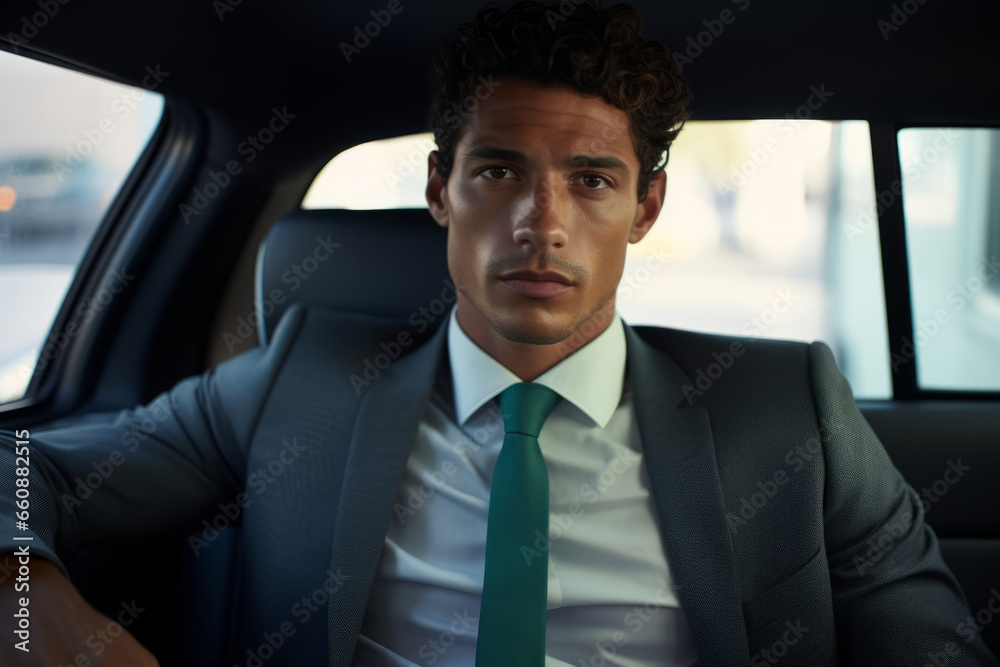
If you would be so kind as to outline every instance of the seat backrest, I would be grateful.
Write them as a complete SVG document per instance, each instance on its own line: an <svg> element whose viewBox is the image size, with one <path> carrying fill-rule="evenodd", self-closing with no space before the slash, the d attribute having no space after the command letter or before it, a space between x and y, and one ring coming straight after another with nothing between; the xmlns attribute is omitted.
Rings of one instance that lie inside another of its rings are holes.
<svg viewBox="0 0 1000 667"><path fill-rule="evenodd" d="M261 344L266 344L280 317L292 303L405 321L422 306L438 302L443 290L455 291L447 270L446 231L437 225L425 209L368 211L334 210L300 210L276 222L259 247L255 275L255 299ZM195 557L189 548L183 550L177 621L178 635L177 662L192 667L207 667L225 662L227 648L237 633L232 601L241 559L239 526L221 529L211 537L211 547Z"/></svg>
<svg viewBox="0 0 1000 667"><path fill-rule="evenodd" d="M339 311L405 320L422 305L434 301L451 284L447 267L446 230L437 225L426 209L370 210L299 210L276 222L260 246L256 267L255 299L262 343L266 343L283 313L292 302Z"/></svg>

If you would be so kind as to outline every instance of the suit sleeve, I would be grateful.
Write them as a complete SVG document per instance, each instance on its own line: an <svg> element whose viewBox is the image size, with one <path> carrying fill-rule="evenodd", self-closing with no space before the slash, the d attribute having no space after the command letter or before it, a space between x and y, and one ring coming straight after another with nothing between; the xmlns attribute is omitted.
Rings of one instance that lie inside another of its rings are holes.
<svg viewBox="0 0 1000 667"><path fill-rule="evenodd" d="M292 306L281 318L270 346L254 348L198 375L185 378L147 404L113 413L89 415L62 427L30 431L26 439L22 430L0 430L0 554L30 544L30 554L50 560L67 573L60 557L77 548L139 538L190 533L223 502L229 502L244 488L247 452L257 419L306 314L303 306ZM17 467L28 468L28 531L17 527L18 497ZM29 465L17 461L18 441L28 440ZM14 541L12 536L33 538L29 541Z"/></svg>
<svg viewBox="0 0 1000 667"><path fill-rule="evenodd" d="M884 447L858 409L847 382L837 368L830 348L820 341L809 347L810 380L824 448L826 471L824 498L824 530L841 664L855 665L921 665L947 659L949 666L999 665L975 630L965 624L970 610L959 584L942 559L936 534L925 522L923 506L915 490L907 484L892 463Z"/></svg>

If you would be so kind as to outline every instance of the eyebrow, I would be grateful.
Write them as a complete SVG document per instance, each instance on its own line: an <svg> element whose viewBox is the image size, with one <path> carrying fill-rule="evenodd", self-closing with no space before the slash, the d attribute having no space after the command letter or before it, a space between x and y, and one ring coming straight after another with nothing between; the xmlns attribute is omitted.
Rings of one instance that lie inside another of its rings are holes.
<svg viewBox="0 0 1000 667"><path fill-rule="evenodd" d="M628 166L623 161L616 157L612 156L572 156L568 161L572 166L589 167L607 169L618 169L627 170Z"/></svg>
<svg viewBox="0 0 1000 667"><path fill-rule="evenodd" d="M490 146L480 146L467 149L464 155L464 160L481 159L497 159L520 164L527 164L527 156L517 151ZM617 157L611 156L596 156L579 155L568 158L567 162L570 166L628 170L627 164Z"/></svg>

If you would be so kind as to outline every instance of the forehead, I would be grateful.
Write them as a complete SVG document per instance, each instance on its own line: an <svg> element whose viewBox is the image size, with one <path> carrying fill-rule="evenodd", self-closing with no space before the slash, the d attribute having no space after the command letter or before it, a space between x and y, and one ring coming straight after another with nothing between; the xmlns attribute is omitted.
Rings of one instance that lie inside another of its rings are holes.
<svg viewBox="0 0 1000 667"><path fill-rule="evenodd" d="M524 152L540 145L557 145L566 151L614 155L631 164L638 164L632 143L628 114L598 96L586 97L574 90L563 86L547 86L519 79L501 78L500 83L470 116L460 141L466 149L478 145L521 144L518 149Z"/></svg>

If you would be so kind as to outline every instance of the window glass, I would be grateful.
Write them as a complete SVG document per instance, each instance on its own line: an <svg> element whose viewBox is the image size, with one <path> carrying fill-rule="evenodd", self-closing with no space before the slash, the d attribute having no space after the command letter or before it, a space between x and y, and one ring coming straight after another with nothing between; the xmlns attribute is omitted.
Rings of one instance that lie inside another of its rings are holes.
<svg viewBox="0 0 1000 667"><path fill-rule="evenodd" d="M0 403L23 397L55 317L87 247L108 208L150 138L162 114L163 97L147 89L128 87L0 51L0 88L7 103L0 105L0 309L4 326L0 336ZM146 80L154 88L160 77L149 76Z"/></svg>
<svg viewBox="0 0 1000 667"><path fill-rule="evenodd" d="M657 222L643 241L630 246L617 300L618 310L627 322L770 339L823 340L829 343L857 398L885 398L892 395L871 152L868 124L862 121L828 122L790 119L687 123L670 152L666 203ZM301 205L305 208L424 208L428 153L436 147L430 133L362 144L338 155L320 172ZM704 373L717 373L714 359L705 359Z"/></svg>
<svg viewBox="0 0 1000 667"><path fill-rule="evenodd" d="M1000 130L973 128L905 128L898 133L907 246L913 309L914 341L904 341L902 358L894 359L894 365L915 362L920 388L954 390L1000 390L1000 193L995 186L1000 178Z"/></svg>
<svg viewBox="0 0 1000 667"><path fill-rule="evenodd" d="M342 208L356 210L406 208L427 208L424 192L427 181L428 154L437 148L431 133L422 133L364 143L344 151L333 158L318 175L304 197L301 207L307 209Z"/></svg>

